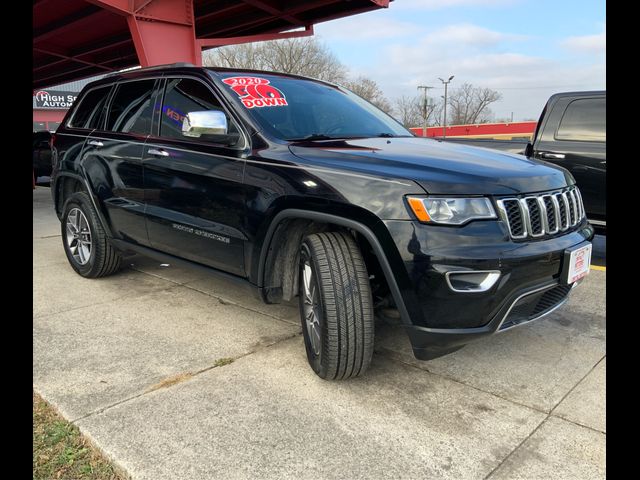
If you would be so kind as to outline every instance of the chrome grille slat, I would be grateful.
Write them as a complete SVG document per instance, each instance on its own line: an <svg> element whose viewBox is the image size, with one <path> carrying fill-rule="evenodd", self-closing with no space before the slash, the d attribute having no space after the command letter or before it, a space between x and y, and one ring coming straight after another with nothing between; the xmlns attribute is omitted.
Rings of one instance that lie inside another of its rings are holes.
<svg viewBox="0 0 640 480"><path fill-rule="evenodd" d="M580 208L580 213L579 213L581 220L586 214L584 207L584 204L582 198L581 193L578 188L575 191L576 196L577 196Z"/></svg>
<svg viewBox="0 0 640 480"><path fill-rule="evenodd" d="M558 232L558 211L556 203L553 200L553 195L545 195L541 197L543 203L545 207L544 215L547 225L546 234L554 234Z"/></svg>
<svg viewBox="0 0 640 480"><path fill-rule="evenodd" d="M524 196L519 198L503 198L497 200L498 210L501 219L507 224L510 237L517 240L528 238L538 238L566 231L577 226L584 220L585 214L584 207L578 187L572 186L559 191Z"/></svg>
<svg viewBox="0 0 640 480"><path fill-rule="evenodd" d="M574 210L574 204L572 198L567 191L563 195L566 197L569 210L568 209L569 226L573 226L576 219L575 217L576 217Z"/></svg>
<svg viewBox="0 0 640 480"><path fill-rule="evenodd" d="M577 202L576 201L575 197L572 191L569 191L566 193L571 210L571 226L575 226L578 222Z"/></svg>
<svg viewBox="0 0 640 480"><path fill-rule="evenodd" d="M554 231L549 232L552 234L554 234L561 230L561 222L559 204L556 195L550 195L551 200L553 204L555 219L555 227Z"/></svg>
<svg viewBox="0 0 640 480"><path fill-rule="evenodd" d="M571 223L570 210L568 200L566 193L563 192L561 195L562 202L563 202L566 220L564 225L563 230L567 230L570 227Z"/></svg>
<svg viewBox="0 0 640 480"><path fill-rule="evenodd" d="M549 227L549 215L547 211L546 205L544 201L545 195L537 197L539 211L540 211L541 222L542 234L543 235L549 232L550 228Z"/></svg>

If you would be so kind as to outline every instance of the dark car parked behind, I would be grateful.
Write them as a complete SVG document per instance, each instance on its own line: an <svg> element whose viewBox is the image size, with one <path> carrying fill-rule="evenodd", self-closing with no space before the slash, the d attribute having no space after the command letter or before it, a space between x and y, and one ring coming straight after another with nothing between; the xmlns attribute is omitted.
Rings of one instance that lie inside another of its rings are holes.
<svg viewBox="0 0 640 480"><path fill-rule="evenodd" d="M540 117L532 142L527 146L526 155L561 166L571 173L580 189L589 221L600 231L606 232L606 91L575 92L559 93L550 97Z"/></svg>
<svg viewBox="0 0 640 480"><path fill-rule="evenodd" d="M35 178L51 175L52 167L52 158L50 141L51 139L51 133L48 131L40 131L36 132L33 132L32 143L32 159Z"/></svg>

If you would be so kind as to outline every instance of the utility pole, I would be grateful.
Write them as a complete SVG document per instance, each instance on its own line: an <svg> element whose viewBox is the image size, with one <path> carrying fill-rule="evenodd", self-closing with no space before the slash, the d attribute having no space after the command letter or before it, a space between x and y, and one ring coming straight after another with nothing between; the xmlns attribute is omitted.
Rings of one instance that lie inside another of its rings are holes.
<svg viewBox="0 0 640 480"><path fill-rule="evenodd" d="M428 98L427 93L428 89L434 88L435 87L427 86L423 86L421 85L416 88L421 89L423 89L424 93L423 108L423 119L424 123L423 128L423 137L427 137L427 116L428 102Z"/></svg>
<svg viewBox="0 0 640 480"><path fill-rule="evenodd" d="M446 117L447 107L447 89L448 85L454 77L453 75L449 77L447 81L446 81L441 78L438 79L443 83L445 88L444 103L444 118L443 139L446 139L446 131L447 121Z"/></svg>

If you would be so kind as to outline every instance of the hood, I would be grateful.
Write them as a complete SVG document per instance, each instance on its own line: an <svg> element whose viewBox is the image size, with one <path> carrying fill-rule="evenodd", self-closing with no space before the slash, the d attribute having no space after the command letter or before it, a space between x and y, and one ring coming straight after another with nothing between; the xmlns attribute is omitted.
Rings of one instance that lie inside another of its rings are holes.
<svg viewBox="0 0 640 480"><path fill-rule="evenodd" d="M289 148L293 154L315 166L350 171L389 178L398 178L415 181L430 194L458 194L503 195L537 192L559 188L575 183L569 172L560 167L519 155L496 150L444 142L437 140L415 137L397 138L370 138L346 140L333 140L293 143Z"/></svg>

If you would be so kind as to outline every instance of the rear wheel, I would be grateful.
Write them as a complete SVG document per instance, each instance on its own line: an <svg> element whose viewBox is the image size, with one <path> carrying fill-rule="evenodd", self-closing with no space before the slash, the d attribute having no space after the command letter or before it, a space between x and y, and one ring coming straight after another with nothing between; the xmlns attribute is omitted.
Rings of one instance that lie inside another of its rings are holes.
<svg viewBox="0 0 640 480"><path fill-rule="evenodd" d="M301 245L299 272L299 303L303 334L309 364L320 377L326 379L345 379L363 374L369 366L373 352L374 334L374 320L371 293L366 266L355 240L348 234L340 232L327 232L306 236Z"/></svg>
<svg viewBox="0 0 640 480"><path fill-rule="evenodd" d="M85 277L92 278L107 276L119 270L121 263L121 255L111 245L99 221L92 203L87 193L83 192L75 192L64 202L61 229L63 243L68 260L74 270L79 274Z"/></svg>

